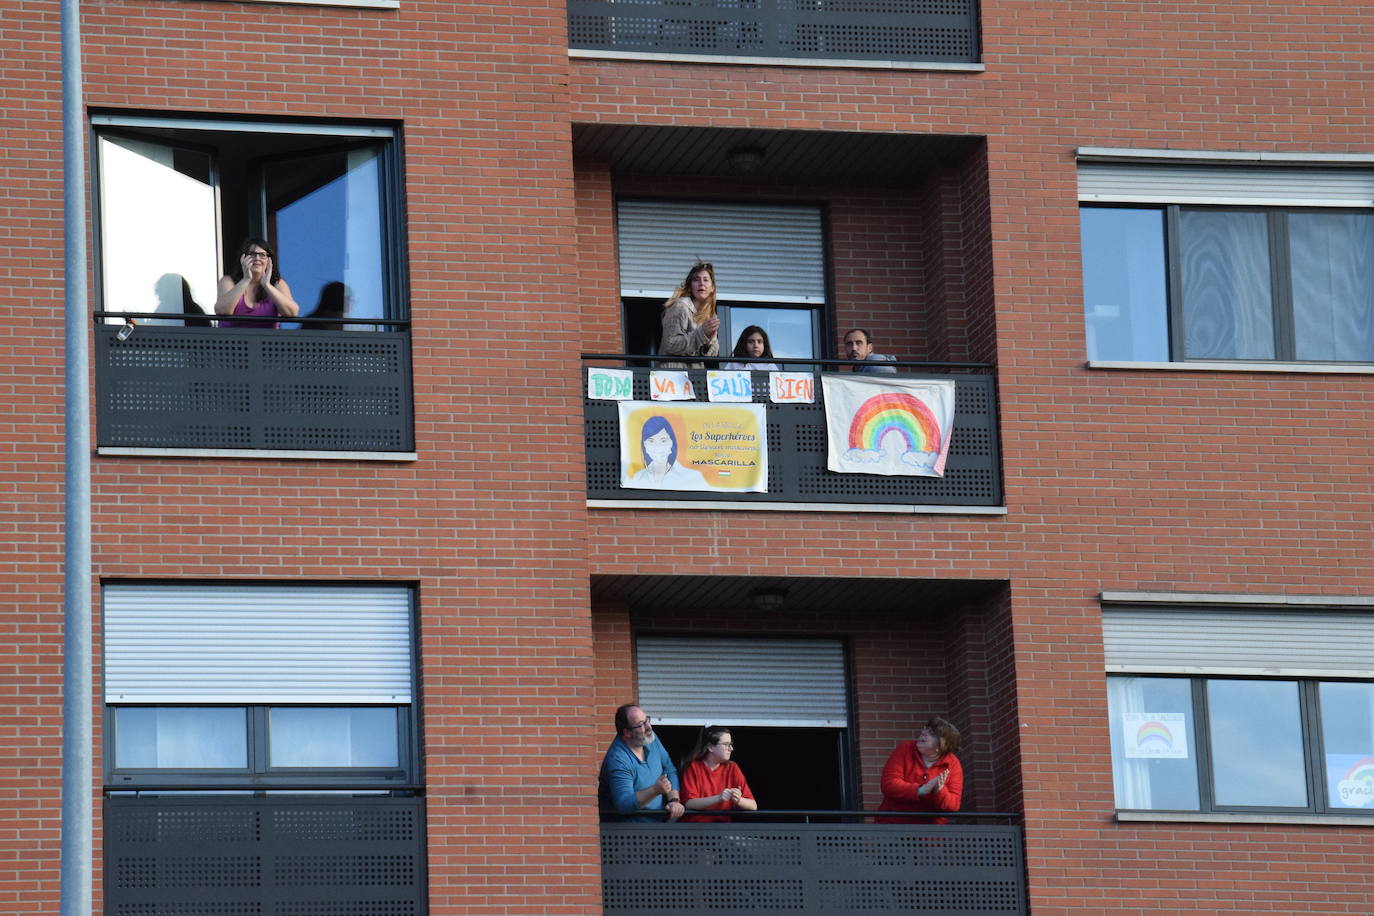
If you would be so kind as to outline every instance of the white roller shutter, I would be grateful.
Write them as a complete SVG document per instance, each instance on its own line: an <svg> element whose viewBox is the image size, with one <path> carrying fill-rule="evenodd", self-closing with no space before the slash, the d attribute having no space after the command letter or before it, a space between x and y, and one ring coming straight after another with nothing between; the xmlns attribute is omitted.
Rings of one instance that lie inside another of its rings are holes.
<svg viewBox="0 0 1374 916"><path fill-rule="evenodd" d="M120 584L104 588L105 687L106 703L319 703L324 704L409 703L412 699L410 590L397 587L331 587Z"/></svg>
<svg viewBox="0 0 1374 916"><path fill-rule="evenodd" d="M618 232L621 296L668 298L698 258L714 265L720 302L753 301L820 304L825 302L825 276L821 213L818 207L633 200L623 200L618 203Z"/></svg>
<svg viewBox="0 0 1374 916"><path fill-rule="evenodd" d="M1107 672L1370 678L1374 673L1374 615L1367 612L1236 610L1181 608L1104 608L1103 618L1105 660Z"/></svg>
<svg viewBox="0 0 1374 916"><path fill-rule="evenodd" d="M1374 169L1343 168L1201 165L1193 163L1172 164L1107 162L1080 162L1078 170L1079 201L1267 206L1346 207L1369 207L1374 204Z"/></svg>
<svg viewBox="0 0 1374 916"><path fill-rule="evenodd" d="M700 725L712 724L789 727L845 727L848 721L844 650L841 642L830 640L661 637L640 637L637 641L639 702L650 715L668 725Z"/></svg>

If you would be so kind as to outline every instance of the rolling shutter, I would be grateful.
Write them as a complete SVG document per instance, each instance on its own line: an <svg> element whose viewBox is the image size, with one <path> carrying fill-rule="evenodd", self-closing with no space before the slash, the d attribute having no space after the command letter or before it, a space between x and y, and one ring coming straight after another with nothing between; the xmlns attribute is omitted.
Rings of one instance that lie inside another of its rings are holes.
<svg viewBox="0 0 1374 916"><path fill-rule="evenodd" d="M641 637L636 641L640 705L656 719L668 725L710 725L844 728L847 724L847 699L844 650L841 642L828 640L660 637Z"/></svg>
<svg viewBox="0 0 1374 916"><path fill-rule="evenodd" d="M410 703L412 690L411 591L396 587L331 587L120 584L104 588L105 694L107 703L319 703L323 704Z"/></svg>
<svg viewBox="0 0 1374 916"><path fill-rule="evenodd" d="M1107 672L1368 678L1374 674L1374 615L1367 612L1234 610L1182 608L1105 608L1103 614L1104 648Z"/></svg>
<svg viewBox="0 0 1374 916"><path fill-rule="evenodd" d="M714 265L720 302L749 301L820 304L825 302L825 278L821 212L816 206L751 205L668 201L623 200L618 203L618 232L621 296L667 299L698 258Z"/></svg>
<svg viewBox="0 0 1374 916"><path fill-rule="evenodd" d="M1374 170L1351 168L1311 168L1260 166L1097 162L1080 162L1078 170L1079 202L1115 202L1238 205L1251 206L1368 207L1374 204Z"/></svg>

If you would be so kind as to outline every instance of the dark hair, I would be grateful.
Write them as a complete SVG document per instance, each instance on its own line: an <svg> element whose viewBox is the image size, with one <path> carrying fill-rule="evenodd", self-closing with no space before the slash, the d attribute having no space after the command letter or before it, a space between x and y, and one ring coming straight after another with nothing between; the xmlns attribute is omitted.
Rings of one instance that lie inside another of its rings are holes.
<svg viewBox="0 0 1374 916"><path fill-rule="evenodd" d="M618 735L625 731L630 729L628 713L629 709L639 708L637 703L626 703L617 708L615 715L615 724Z"/></svg>
<svg viewBox="0 0 1374 916"><path fill-rule="evenodd" d="M861 328L854 328L847 332L844 336L846 339L850 334L857 333L861 333L864 337L866 343L872 344L873 340L872 336L867 329Z"/></svg>
<svg viewBox="0 0 1374 916"><path fill-rule="evenodd" d="M948 720L940 717L933 717L923 726L934 732L937 738L940 756L957 753L960 743L960 734L956 727Z"/></svg>
<svg viewBox="0 0 1374 916"><path fill-rule="evenodd" d="M680 762L680 769L685 770L690 762L703 758L711 748L719 744L723 737L731 733L731 728L724 726L708 725L702 728L692 749Z"/></svg>
<svg viewBox="0 0 1374 916"><path fill-rule="evenodd" d="M241 264L239 260L254 247L260 248L267 253L272 263L272 275L268 278L270 283L277 283L281 280L276 254L272 246L264 239L260 237L246 237L239 248L238 257L235 261L231 274L236 283L244 278Z"/></svg>
<svg viewBox="0 0 1374 916"><path fill-rule="evenodd" d="M323 286L315 309L311 312L310 317L317 318L342 318L345 314L348 297L348 289L342 281L330 281ZM308 328L340 330L344 327L342 322L322 322L308 324Z"/></svg>
<svg viewBox="0 0 1374 916"><path fill-rule="evenodd" d="M773 355L770 342L767 333L762 327L755 325L750 325L739 334L732 356L749 358L745 345L746 339L754 333L758 333L762 338L764 347L762 357L772 359Z"/></svg>
<svg viewBox="0 0 1374 916"><path fill-rule="evenodd" d="M649 467L652 462L643 441L661 431L667 431L672 444L668 460L669 465L675 464L678 449L677 438L671 425L664 416L654 415L644 422L641 432L641 449L645 468Z"/></svg>

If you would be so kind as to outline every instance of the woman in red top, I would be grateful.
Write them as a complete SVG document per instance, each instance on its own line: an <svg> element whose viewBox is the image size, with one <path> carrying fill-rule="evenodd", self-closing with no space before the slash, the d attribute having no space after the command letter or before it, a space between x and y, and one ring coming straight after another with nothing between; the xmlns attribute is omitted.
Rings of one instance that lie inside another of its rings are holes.
<svg viewBox="0 0 1374 916"><path fill-rule="evenodd" d="M959 746L959 732L948 720L936 717L928 721L916 740L901 743L892 753L882 771L881 788L883 799L879 810L923 812L957 811L961 805L963 777L961 764L955 754ZM903 822L898 819L880 818L878 822ZM946 818L936 818L933 823L948 823ZM909 822L931 822L923 817Z"/></svg>
<svg viewBox="0 0 1374 916"><path fill-rule="evenodd" d="M681 770L681 800L688 811L701 810L757 810L757 804L740 768L730 760L734 747L730 730L719 726L708 726L702 729L692 753L684 760ZM729 821L727 816L693 816L689 815L682 820L709 821Z"/></svg>

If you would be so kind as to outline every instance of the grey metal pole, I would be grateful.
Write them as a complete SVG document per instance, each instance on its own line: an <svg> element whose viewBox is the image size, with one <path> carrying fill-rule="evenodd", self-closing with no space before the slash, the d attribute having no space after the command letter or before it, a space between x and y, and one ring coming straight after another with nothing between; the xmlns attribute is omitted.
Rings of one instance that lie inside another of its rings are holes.
<svg viewBox="0 0 1374 916"><path fill-rule="evenodd" d="M63 692L61 838L61 916L91 916L93 900L92 735L92 702L90 456L88 389L88 330L86 216L84 181L85 147L79 0L61 0L64 223L65 405L64 667Z"/></svg>

